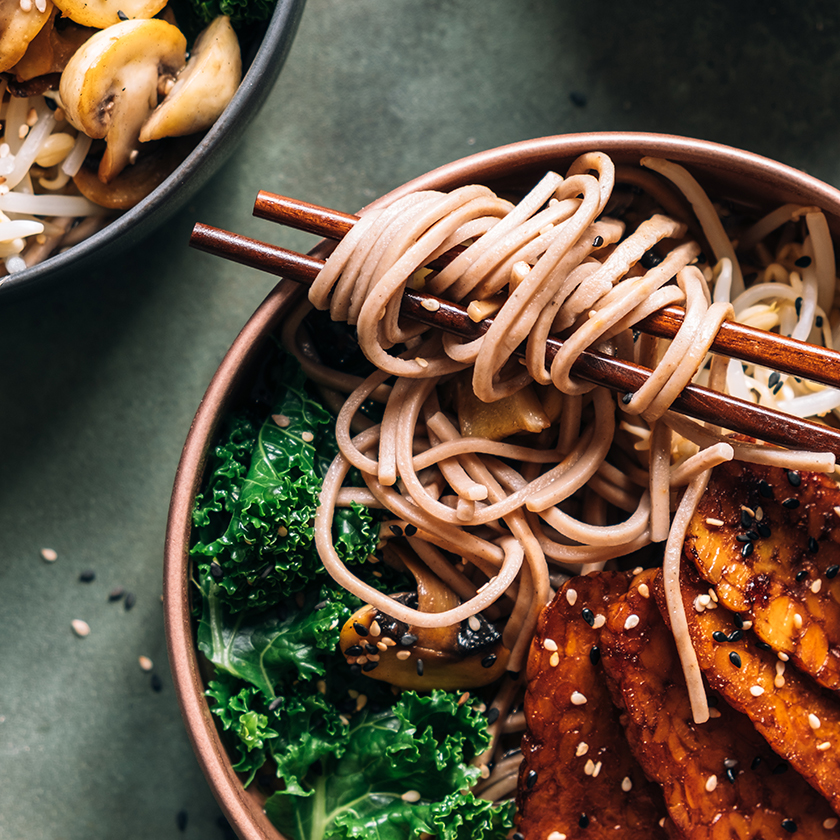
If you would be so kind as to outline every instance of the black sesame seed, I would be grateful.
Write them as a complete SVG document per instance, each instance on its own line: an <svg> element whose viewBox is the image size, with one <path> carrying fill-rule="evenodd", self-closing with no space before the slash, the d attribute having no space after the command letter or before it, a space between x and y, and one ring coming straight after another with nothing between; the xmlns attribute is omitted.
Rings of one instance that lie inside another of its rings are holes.
<svg viewBox="0 0 840 840"><path fill-rule="evenodd" d="M809 537L808 542L808 552L816 554L819 550L819 545L817 541L814 537Z"/></svg>
<svg viewBox="0 0 840 840"><path fill-rule="evenodd" d="M589 626L593 626L595 618L594 613L588 608L584 607L582 611L582 616L584 620Z"/></svg>
<svg viewBox="0 0 840 840"><path fill-rule="evenodd" d="M768 643L759 640L755 643L757 647L761 650L766 651L771 651L772 647Z"/></svg>
<svg viewBox="0 0 840 840"><path fill-rule="evenodd" d="M530 770L527 775L525 780L527 789L533 788L537 781L538 775L536 771Z"/></svg>
<svg viewBox="0 0 840 840"><path fill-rule="evenodd" d="M57 110L58 106L54 99L46 96L44 100L49 110L53 111ZM58 16L60 17L60 12Z"/></svg>
<svg viewBox="0 0 840 840"><path fill-rule="evenodd" d="M633 392L629 392L624 394L621 398L622 403L626 405L630 403L633 397Z"/></svg>
<svg viewBox="0 0 840 840"><path fill-rule="evenodd" d="M759 483L759 494L765 498L773 498L773 489L771 485L765 480L761 480Z"/></svg>
<svg viewBox="0 0 840 840"><path fill-rule="evenodd" d="M803 301L802 297L797 297L795 301L795 309L797 316L801 314L801 308Z"/></svg>
<svg viewBox="0 0 840 840"><path fill-rule="evenodd" d="M833 579L840 571L840 566L836 565L832 565L826 569L825 574L828 579Z"/></svg>
<svg viewBox="0 0 840 840"><path fill-rule="evenodd" d="M405 647L409 647L413 645L417 642L417 636L412 634L404 634L400 640L400 644Z"/></svg>
<svg viewBox="0 0 840 840"><path fill-rule="evenodd" d="M188 821L188 814L186 810L182 809L177 812L176 818L176 826L180 832L184 832L186 829Z"/></svg>
<svg viewBox="0 0 840 840"><path fill-rule="evenodd" d="M79 581L84 583L88 583L94 581L96 576L95 571L88 569L81 572L79 576Z"/></svg>
<svg viewBox="0 0 840 840"><path fill-rule="evenodd" d="M393 524L389 526L391 532L397 537L403 536L403 531L401 527L397 525Z"/></svg>
<svg viewBox="0 0 840 840"><path fill-rule="evenodd" d="M719 643L723 643L728 642L728 636L723 632L719 630L713 632L712 636L713 640Z"/></svg>
<svg viewBox="0 0 840 840"><path fill-rule="evenodd" d="M602 246L604 242L604 240L602 236L598 235L599 236L596 236L592 243L593 247L598 248Z"/></svg>
<svg viewBox="0 0 840 840"><path fill-rule="evenodd" d="M376 669L379 665L378 661L373 661L369 660L362 665L362 672L369 672Z"/></svg>
<svg viewBox="0 0 840 840"><path fill-rule="evenodd" d="M363 651L362 646L357 644L351 646L347 648L344 652L346 656L358 656L362 655Z"/></svg>
<svg viewBox="0 0 840 840"><path fill-rule="evenodd" d="M125 592L124 588L119 586L114 588L109 592L108 599L110 601L116 601L122 598Z"/></svg>
<svg viewBox="0 0 840 840"><path fill-rule="evenodd" d="M762 522L757 527L760 537L767 538L771 537L771 531L770 527Z"/></svg>
<svg viewBox="0 0 840 840"><path fill-rule="evenodd" d="M492 667L495 663L497 659L496 654L489 654L481 660L481 664L483 668L488 668Z"/></svg>
<svg viewBox="0 0 840 840"><path fill-rule="evenodd" d="M754 548L754 544L751 542L749 542L744 544L741 551L741 555L745 558L750 556L753 552Z"/></svg>
<svg viewBox="0 0 840 840"><path fill-rule="evenodd" d="M736 612L733 616L733 621L736 627L740 629L743 628L744 621L741 615Z"/></svg>
<svg viewBox="0 0 840 840"><path fill-rule="evenodd" d="M736 535L736 541L743 543L751 542L752 538L746 533L741 533Z"/></svg>
<svg viewBox="0 0 840 840"><path fill-rule="evenodd" d="M788 509L795 509L799 507L800 503L798 499L792 497L787 499L782 502L782 506Z"/></svg>
<svg viewBox="0 0 840 840"><path fill-rule="evenodd" d="M125 594L124 605L124 609L127 611L133 608L136 603L136 596L133 592L129 592Z"/></svg>
<svg viewBox="0 0 840 840"><path fill-rule="evenodd" d="M268 711L272 712L276 710L283 702L283 697L276 697L268 706Z"/></svg>
<svg viewBox="0 0 840 840"><path fill-rule="evenodd" d="M151 687L153 691L158 692L162 690L163 686L162 681L159 675L155 673L153 673L150 680Z"/></svg>
<svg viewBox="0 0 840 840"><path fill-rule="evenodd" d="M519 679L520 673L519 671L507 671L507 676L508 674L509 679L515 682Z"/></svg>
<svg viewBox="0 0 840 840"><path fill-rule="evenodd" d="M787 762L782 762L774 767L772 771L773 775L779 775L783 774L788 770L789 766Z"/></svg>
<svg viewBox="0 0 840 840"><path fill-rule="evenodd" d="M578 824L580 828L585 829L589 826L590 821L588 816L584 813L580 816Z"/></svg>
<svg viewBox="0 0 840 840"><path fill-rule="evenodd" d="M732 664L737 668L741 668L742 663L740 655L735 651L731 651L729 655L729 659Z"/></svg>
<svg viewBox="0 0 840 840"><path fill-rule="evenodd" d="M414 536L418 530L416 526L412 524L407 524L404 530L405 536Z"/></svg>
<svg viewBox="0 0 840 840"><path fill-rule="evenodd" d="M634 343L637 342L641 334L642 333L638 330L632 330L632 335Z"/></svg>
<svg viewBox="0 0 840 840"><path fill-rule="evenodd" d="M808 570L801 570L796 573L795 577L795 581L798 583L803 581L808 575Z"/></svg>
<svg viewBox="0 0 840 840"><path fill-rule="evenodd" d="M352 664L349 669L352 676L356 677L362 673L362 669L360 665L356 664Z"/></svg>
<svg viewBox="0 0 840 840"><path fill-rule="evenodd" d="M518 832L517 832L512 835L512 840L525 840L525 839L524 835Z"/></svg>
<svg viewBox="0 0 840 840"><path fill-rule="evenodd" d="M742 510L740 519L741 523L744 528L750 528L753 523L753 518L746 510Z"/></svg>
<svg viewBox="0 0 840 840"><path fill-rule="evenodd" d="M751 770L756 770L760 764L761 764L762 760L760 756L756 756L752 761L750 767Z"/></svg>
<svg viewBox="0 0 840 840"><path fill-rule="evenodd" d="M697 264L702 264L706 262L707 258L704 252L702 252L697 256L696 260Z"/></svg>
<svg viewBox="0 0 840 840"><path fill-rule="evenodd" d="M773 388L773 395L778 394L778 393L781 389L783 384L784 383L780 382Z"/></svg>
<svg viewBox="0 0 840 840"><path fill-rule="evenodd" d="M367 627L359 622L354 622L353 627L358 636L365 637L369 636L369 631Z"/></svg>
<svg viewBox="0 0 840 840"><path fill-rule="evenodd" d="M812 261L810 257L805 255L797 259L794 263L795 267L804 268L810 266Z"/></svg>
<svg viewBox="0 0 840 840"><path fill-rule="evenodd" d="M792 486L797 487L801 486L801 475L798 471L792 470L786 470L787 479Z"/></svg>
<svg viewBox="0 0 840 840"><path fill-rule="evenodd" d="M734 643L741 640L744 634L742 629L736 629L729 634L728 641L730 643Z"/></svg>
<svg viewBox="0 0 840 840"><path fill-rule="evenodd" d="M746 535L750 541L754 541L758 540L760 535L757 531L753 530L746 531Z"/></svg>
<svg viewBox="0 0 840 840"><path fill-rule="evenodd" d="M737 775L736 771L734 767L730 767L725 769L725 775L728 781L733 784L735 783Z"/></svg>
<svg viewBox="0 0 840 840"><path fill-rule="evenodd" d="M118 18L122 21L126 21L129 19L126 13L121 10L118 10L117 13Z"/></svg>
<svg viewBox="0 0 840 840"><path fill-rule="evenodd" d="M790 833L795 833L797 830L797 823L793 820L788 818L782 821L781 825L783 829Z"/></svg>
<svg viewBox="0 0 840 840"><path fill-rule="evenodd" d="M818 328L822 328L823 324L823 317L818 315L815 318L815 326Z"/></svg>
<svg viewBox="0 0 840 840"><path fill-rule="evenodd" d="M652 249L648 251L640 258L640 263L644 269L652 269L661 263L663 258Z"/></svg>
<svg viewBox="0 0 840 840"><path fill-rule="evenodd" d="M499 708L493 707L487 712L487 721L488 725L491 725L497 721L500 715Z"/></svg>
<svg viewBox="0 0 840 840"><path fill-rule="evenodd" d="M221 578L224 574L222 568L218 562L214 560L210 565L210 572L213 578L217 580Z"/></svg>
<svg viewBox="0 0 840 840"><path fill-rule="evenodd" d="M596 665L599 663L601 656L600 650L598 646L594 646L590 649L589 656L591 664Z"/></svg>
<svg viewBox="0 0 840 840"><path fill-rule="evenodd" d="M416 661L416 671L418 676L423 676L424 670L424 664L422 659L418 658Z"/></svg>
<svg viewBox="0 0 840 840"><path fill-rule="evenodd" d="M577 107L585 107L587 104L587 99L586 95L581 92L574 91L569 94L570 101Z"/></svg>
<svg viewBox="0 0 840 840"><path fill-rule="evenodd" d="M379 651L376 646L368 643L364 645L366 652L370 654L377 655Z"/></svg>
<svg viewBox="0 0 840 840"><path fill-rule="evenodd" d="M779 372L775 371L770 374L768 381L768 387L772 388L781 381L781 376Z"/></svg>

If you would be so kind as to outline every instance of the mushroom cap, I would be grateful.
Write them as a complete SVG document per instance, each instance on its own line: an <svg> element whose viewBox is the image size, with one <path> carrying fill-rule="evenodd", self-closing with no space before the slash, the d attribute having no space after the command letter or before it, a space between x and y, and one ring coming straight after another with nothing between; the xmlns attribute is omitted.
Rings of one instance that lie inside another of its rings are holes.
<svg viewBox="0 0 840 840"><path fill-rule="evenodd" d="M235 93L241 80L242 71L239 42L227 16L219 16L196 39L188 62L164 100L152 113L141 130L140 138L142 142L168 137L181 136L206 130L216 121Z"/></svg>
<svg viewBox="0 0 840 840"><path fill-rule="evenodd" d="M0 4L0 72L5 72L15 65L24 55L28 46L48 20L53 9L52 1L46 0L45 10L40 12L33 1L29 10L25 11L17 0L7 0Z"/></svg>
<svg viewBox="0 0 840 840"><path fill-rule="evenodd" d="M158 19L122 22L96 33L71 58L61 76L60 93L67 119L79 130L94 138L106 138L107 146L99 170L99 178L107 183L127 165L137 145L141 127L156 105L159 75L175 75L186 61L186 39L177 27Z"/></svg>
<svg viewBox="0 0 840 840"><path fill-rule="evenodd" d="M59 0L55 5L59 8L63 15L82 25L100 29L104 29L118 23L126 18L130 20L150 19L166 6L167 0ZM120 17L120 11L125 16Z"/></svg>

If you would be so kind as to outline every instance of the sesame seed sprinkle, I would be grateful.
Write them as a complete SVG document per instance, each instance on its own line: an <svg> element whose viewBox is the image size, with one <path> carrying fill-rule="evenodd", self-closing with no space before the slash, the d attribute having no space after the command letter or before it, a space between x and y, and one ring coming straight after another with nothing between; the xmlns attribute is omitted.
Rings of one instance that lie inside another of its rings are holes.
<svg viewBox="0 0 840 840"><path fill-rule="evenodd" d="M632 570L631 575L636 576L642 573L644 567L638 566Z"/></svg>
<svg viewBox="0 0 840 840"><path fill-rule="evenodd" d="M421 301L421 306L428 311L433 312L440 310L440 302L433 299L427 298Z"/></svg>
<svg viewBox="0 0 840 840"><path fill-rule="evenodd" d="M55 562L58 558L58 554L54 549L50 548L43 548L40 552L41 556L43 560L50 563Z"/></svg>
<svg viewBox="0 0 840 840"><path fill-rule="evenodd" d="M809 725L811 729L816 730L820 728L821 724L820 718L816 715L812 713L809 713L808 718Z"/></svg>
<svg viewBox="0 0 840 840"><path fill-rule="evenodd" d="M543 646L546 650L553 651L557 651L558 647L556 642L552 639L548 638L543 641Z"/></svg>
<svg viewBox="0 0 840 840"><path fill-rule="evenodd" d="M634 628L638 625L640 621L639 616L635 614L630 614L632 615L628 616L625 622L624 627L625 630L630 630Z"/></svg>
<svg viewBox="0 0 840 840"><path fill-rule="evenodd" d="M822 579L818 579L813 581L810 588L813 594L819 593L822 583Z"/></svg>
<svg viewBox="0 0 840 840"><path fill-rule="evenodd" d="M816 748L819 751L827 751L831 746L831 744L828 740L817 745Z"/></svg>
<svg viewBox="0 0 840 840"><path fill-rule="evenodd" d="M548 835L546 840L566 840L567 836L566 834L557 831L553 831Z"/></svg>
<svg viewBox="0 0 840 840"><path fill-rule="evenodd" d="M717 785L717 776L713 774L707 778L705 785L705 790L708 792L712 792L716 789Z"/></svg>
<svg viewBox="0 0 840 840"><path fill-rule="evenodd" d="M592 775L593 778L596 778L599 774L601 770L602 766L602 762L600 761L595 764L595 766Z"/></svg>
<svg viewBox="0 0 840 840"><path fill-rule="evenodd" d="M291 422L290 418L288 416L281 414L272 414L272 419L277 426L281 428L285 428L289 426Z"/></svg>
<svg viewBox="0 0 840 840"><path fill-rule="evenodd" d="M793 623L796 629L801 629L803 625L803 619L800 613L795 613L793 619Z"/></svg>
<svg viewBox="0 0 840 840"><path fill-rule="evenodd" d="M646 599L650 598L650 592L649 588L647 584L643 583L639 585L638 590L640 596Z"/></svg>
<svg viewBox="0 0 840 840"><path fill-rule="evenodd" d="M622 791L628 792L632 789L633 785L631 778L627 776L622 780L621 787Z"/></svg>
<svg viewBox="0 0 840 840"><path fill-rule="evenodd" d="M709 517L705 519L705 523L710 527L719 528L723 526L724 522L719 519Z"/></svg>
<svg viewBox="0 0 840 840"><path fill-rule="evenodd" d="M570 698L572 705L582 705L587 702L587 698L582 693L578 691L574 691Z"/></svg>
<svg viewBox="0 0 840 840"><path fill-rule="evenodd" d="M836 827L838 823L838 819L835 817L827 818L823 823L823 827L830 830Z"/></svg>
<svg viewBox="0 0 840 840"><path fill-rule="evenodd" d="M78 637L85 637L89 635L91 631L90 626L84 621L80 619L75 619L71 621L72 630Z"/></svg>
<svg viewBox="0 0 840 840"><path fill-rule="evenodd" d="M549 660L550 667L556 667L559 663L560 660L559 653L555 651L551 656Z"/></svg>
<svg viewBox="0 0 840 840"><path fill-rule="evenodd" d="M709 708L709 717L713 719L721 717L721 713L718 709L711 707L713 708Z"/></svg>
<svg viewBox="0 0 840 840"><path fill-rule="evenodd" d="M588 743L581 741L578 745L576 749L576 757L581 757L587 753L589 748Z"/></svg>
<svg viewBox="0 0 840 840"><path fill-rule="evenodd" d="M606 622L606 617L602 614L597 614L595 617L592 625L594 629L598 629L602 627Z"/></svg>
<svg viewBox="0 0 840 840"><path fill-rule="evenodd" d="M588 759L584 766L584 773L588 776L592 776L595 768L595 763L592 759Z"/></svg>
<svg viewBox="0 0 840 840"><path fill-rule="evenodd" d="M468 621L468 625L471 630L475 632L479 630L481 626L480 620L474 615L469 617Z"/></svg>
<svg viewBox="0 0 840 840"><path fill-rule="evenodd" d="M567 601L570 606L574 606L577 600L577 591L571 588L566 591L566 597Z"/></svg>
<svg viewBox="0 0 840 840"><path fill-rule="evenodd" d="M153 667L153 662L149 657L141 655L138 659L139 667L144 671L151 671Z"/></svg>
<svg viewBox="0 0 840 840"><path fill-rule="evenodd" d="M779 651L777 654L779 660L785 662L789 661L789 655L783 651Z"/></svg>
<svg viewBox="0 0 840 840"><path fill-rule="evenodd" d="M400 660L406 660L411 656L411 652L407 650L401 650L396 652L396 658Z"/></svg>
<svg viewBox="0 0 840 840"><path fill-rule="evenodd" d="M402 794L401 799L404 801L412 803L420 801L421 796L419 792L415 790L409 790Z"/></svg>
<svg viewBox="0 0 840 840"><path fill-rule="evenodd" d="M786 819L782 821L781 826L784 830L790 833L795 833L797 830L797 825L795 821L791 819Z"/></svg>
<svg viewBox="0 0 840 840"><path fill-rule="evenodd" d="M755 697L761 696L764 692L764 688L758 685L753 685L750 689L751 695Z"/></svg>

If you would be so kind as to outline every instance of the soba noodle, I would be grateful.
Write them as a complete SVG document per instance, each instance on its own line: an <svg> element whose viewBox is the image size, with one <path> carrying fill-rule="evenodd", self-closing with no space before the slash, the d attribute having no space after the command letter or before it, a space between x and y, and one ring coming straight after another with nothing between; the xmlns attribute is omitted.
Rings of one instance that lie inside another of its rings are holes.
<svg viewBox="0 0 840 840"><path fill-rule="evenodd" d="M564 177L550 172L516 205L481 186L464 186L449 193L417 192L365 216L335 249L311 290L310 303L356 326L360 346L377 370L363 381L356 379L338 414L336 432L340 450L325 479L315 525L316 545L327 571L341 585L394 619L420 627L446 626L487 610L506 619L503 632L510 673L522 670L539 613L553 595L552 575L592 570L654 542L665 543L664 575L670 617L698 723L709 713L679 594L679 565L684 535L713 467L733 458L827 472L834 470L834 455L784 451L732 438L723 430L673 414L669 405L692 380L794 413L840 413L839 392L709 354L722 320L741 316L806 340L834 343L834 251L824 216L815 208L786 205L746 228L743 241L755 251L756 275L746 280L717 208L686 169L667 161L644 157L641 169L622 175L675 213L690 203L697 219L676 219L657 211L628 231L624 218L610 216L617 172L607 155L590 152L574 162ZM418 559L462 598L461 605L440 613L426 613L397 602L362 582L344 566L332 544L333 509L354 499L390 512L381 533L389 541L394 523ZM543 396L543 419L525 435L481 437L462 433L453 405L462 386L484 403L507 405L526 389ZM468 342L399 320L401 296L408 283L495 317L483 337ZM607 389L574 378L573 361L588 347L654 368L650 380L635 393L618 398ZM685 322L671 342L633 334L633 324L668 303L685 307ZM297 349L310 375L337 395L343 383ZM360 409L370 397L385 402L381 423L364 418ZM546 366L545 338L564 330L563 347ZM463 248L444 268L431 272L422 268L457 245ZM688 227L701 232L716 259L713 267L707 264ZM286 326L285 341L294 348L302 335L299 317ZM784 227L782 251L771 254L767 237ZM344 487L351 467L360 471L365 487ZM524 360L514 356L524 344Z"/></svg>

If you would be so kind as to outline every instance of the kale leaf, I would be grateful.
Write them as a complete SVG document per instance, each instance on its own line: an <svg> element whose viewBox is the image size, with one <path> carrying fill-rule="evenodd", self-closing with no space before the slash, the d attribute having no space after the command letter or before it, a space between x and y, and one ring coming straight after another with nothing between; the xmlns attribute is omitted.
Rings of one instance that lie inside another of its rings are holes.
<svg viewBox="0 0 840 840"><path fill-rule="evenodd" d="M358 715L351 723L344 753L324 759L321 774L307 777L312 795L304 797L285 791L273 794L266 803L266 812L281 831L298 840L332 840L365 837L381 840L401 840L427 832L449 840L503 840L511 826L511 807L478 800L465 790L479 777L479 770L468 762L489 744L486 721L473 704L459 705L455 695L436 690L427 696L405 691L399 701L388 711Z"/></svg>
<svg viewBox="0 0 840 840"><path fill-rule="evenodd" d="M233 611L264 609L303 589L324 571L315 549L313 524L323 477L337 452L333 417L308 393L305 376L294 358L285 359L280 379L286 385L268 417L259 425L245 413L234 419L223 442L212 452L209 481L197 500L193 517L197 536L191 552L202 577L214 572L219 598ZM379 531L371 512L358 505L335 511L333 530L335 546L343 561L351 566L363 563L375 551Z"/></svg>

